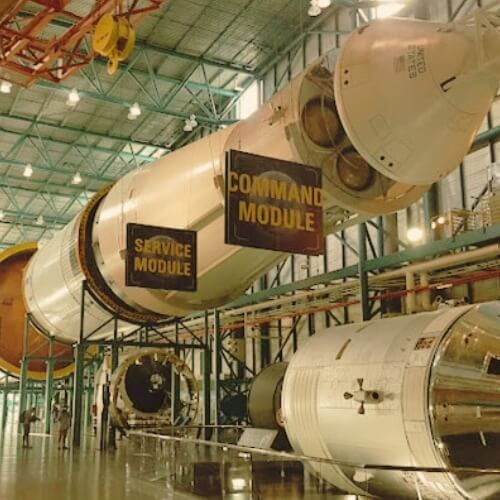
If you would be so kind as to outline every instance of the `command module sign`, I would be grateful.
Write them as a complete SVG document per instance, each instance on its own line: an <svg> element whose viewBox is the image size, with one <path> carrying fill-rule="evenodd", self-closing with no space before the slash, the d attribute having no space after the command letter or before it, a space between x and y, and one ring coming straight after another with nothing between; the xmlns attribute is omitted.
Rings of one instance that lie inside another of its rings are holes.
<svg viewBox="0 0 500 500"><path fill-rule="evenodd" d="M126 285L147 288L167 290L196 291L196 232L192 231L128 223L127 231Z"/></svg>
<svg viewBox="0 0 500 500"><path fill-rule="evenodd" d="M324 250L323 230L322 169L231 150L226 161L225 224L225 242L229 244L267 249L285 252L318 255L322 254Z"/></svg>

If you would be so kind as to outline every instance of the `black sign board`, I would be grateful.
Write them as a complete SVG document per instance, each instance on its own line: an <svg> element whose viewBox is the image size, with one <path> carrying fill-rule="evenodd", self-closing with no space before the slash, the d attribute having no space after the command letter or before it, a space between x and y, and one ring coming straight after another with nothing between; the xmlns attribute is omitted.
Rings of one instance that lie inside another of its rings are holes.
<svg viewBox="0 0 500 500"><path fill-rule="evenodd" d="M229 244L274 250L284 252L318 255L324 252L323 225L322 173L320 168L264 157L239 151L231 150L226 159L225 208L225 242Z"/></svg>
<svg viewBox="0 0 500 500"><path fill-rule="evenodd" d="M196 291L196 232L192 231L129 223L127 229L126 285L138 287L168 290Z"/></svg>

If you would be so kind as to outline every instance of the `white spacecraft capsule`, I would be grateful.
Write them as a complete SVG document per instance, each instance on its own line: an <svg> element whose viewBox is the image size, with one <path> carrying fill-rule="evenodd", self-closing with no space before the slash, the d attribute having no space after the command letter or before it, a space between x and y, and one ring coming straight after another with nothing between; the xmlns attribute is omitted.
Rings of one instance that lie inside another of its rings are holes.
<svg viewBox="0 0 500 500"><path fill-rule="evenodd" d="M386 20L367 25L354 32L344 44L335 64L329 56L317 61L277 93L250 118L197 141L127 175L96 196L82 212L29 260L22 286L0 312L4 316L13 317L12 304L17 304L16 318L25 306L40 329L70 343L79 337L83 280L106 309L87 294L85 301L84 334L88 334L109 321L92 338L110 335L113 327L110 310L124 321L147 323L169 316L179 316L224 304L239 296L254 280L286 256L282 253L224 244L224 154L233 149L322 168L325 231L357 214L380 215L406 207L421 197L429 185L455 168L467 151L498 87L497 48L499 35L493 26L454 26L409 20ZM129 222L197 231L197 292L184 292L125 286L126 227ZM9 367L17 364L12 355Z"/></svg>
<svg viewBox="0 0 500 500"><path fill-rule="evenodd" d="M500 498L500 301L473 306L447 308L433 312L331 328L310 338L291 359L285 375L282 391L282 413L288 437L295 451L311 457L334 460L339 464L308 462L313 471L328 482L349 493L386 498L418 498L432 500L470 499L479 500ZM453 472L435 473L435 469L458 469Z"/></svg>

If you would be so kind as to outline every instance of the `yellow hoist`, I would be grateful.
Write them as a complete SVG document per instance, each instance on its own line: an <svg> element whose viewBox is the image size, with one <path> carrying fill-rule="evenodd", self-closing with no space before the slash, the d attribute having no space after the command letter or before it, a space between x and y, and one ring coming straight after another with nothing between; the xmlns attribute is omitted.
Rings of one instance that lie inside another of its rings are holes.
<svg viewBox="0 0 500 500"><path fill-rule="evenodd" d="M134 49L136 38L136 34L132 25L128 19L122 16L116 16L112 14L106 14L97 22L92 39L92 43L94 51L103 56L108 58L107 69L109 75L113 75L118 68L119 62L126 60L130 55Z"/></svg>

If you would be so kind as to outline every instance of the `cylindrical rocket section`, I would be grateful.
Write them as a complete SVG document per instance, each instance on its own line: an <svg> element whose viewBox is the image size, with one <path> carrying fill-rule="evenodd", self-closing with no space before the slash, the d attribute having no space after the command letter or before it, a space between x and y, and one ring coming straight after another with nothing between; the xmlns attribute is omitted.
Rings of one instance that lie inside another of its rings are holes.
<svg viewBox="0 0 500 500"><path fill-rule="evenodd" d="M495 302L334 328L312 337L293 357L287 370L283 386L282 404L286 432L295 451L313 457L334 460L342 464L332 465L311 461L311 466L323 479L352 494L379 496L383 498L415 498L432 499L492 499L500 496L500 479L498 475L469 471L462 473L441 473L400 471L400 467L441 468L465 467L483 469L499 468L498 452L500 441L500 302Z"/></svg>
<svg viewBox="0 0 500 500"><path fill-rule="evenodd" d="M204 138L161 159L126 175L107 191L98 194L81 215L41 250L27 270L25 297L30 310L44 328L58 336L76 339L79 331L79 316L81 297L81 282L85 279L99 300L123 319L135 322L153 321L164 316L178 316L224 304L237 297L258 277L283 258L283 254L259 249L235 247L224 243L224 164L226 151L234 149L323 168L324 175L325 220L328 227L354 212L387 213L406 206L420 197L426 188L403 184L385 177L370 167L354 149L341 124L334 101L332 60L322 59L292 81L248 119ZM197 231L198 253L197 261L198 283L196 292L163 291L125 286L126 226L129 222ZM85 331L90 332L110 316L89 297L85 304ZM104 336L110 333L111 326L98 332Z"/></svg>
<svg viewBox="0 0 500 500"><path fill-rule="evenodd" d="M257 278L283 258L284 254L258 249L232 246L224 244L224 215L225 155L232 149L321 168L323 172L324 220L327 231L356 213L375 215L390 213L409 205L422 195L428 183L433 182L456 166L463 156L495 94L498 83L497 67L492 63L482 72L478 69L492 57L498 34L486 27L478 43L484 43L484 60L476 62L474 31L468 28L447 30L440 24L398 20L370 24L353 33L341 49L338 62L330 55L319 60L295 78L249 118L200 140L126 175L108 190L98 194L79 216L58 236L38 253L26 272L25 296L29 311L42 327L57 336L76 340L80 330L79 315L81 281L85 281L104 309L90 297L85 302L85 334L110 318L110 312L124 320L139 323L151 322L166 316L182 316L192 312L219 306L239 296ZM129 223L194 230L197 234L197 292L186 292L125 286L126 228ZM107 336L112 330L111 324L98 332ZM462 97L467 102L462 107L457 104Z"/></svg>

